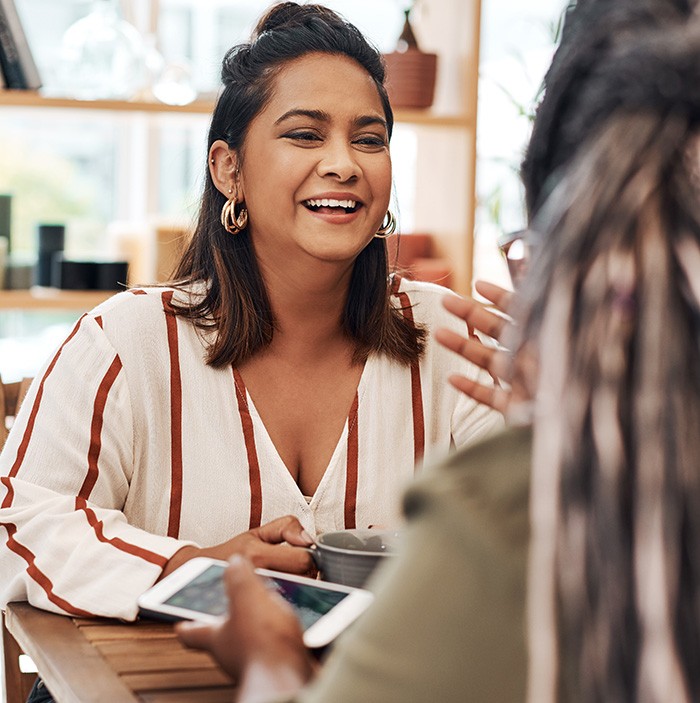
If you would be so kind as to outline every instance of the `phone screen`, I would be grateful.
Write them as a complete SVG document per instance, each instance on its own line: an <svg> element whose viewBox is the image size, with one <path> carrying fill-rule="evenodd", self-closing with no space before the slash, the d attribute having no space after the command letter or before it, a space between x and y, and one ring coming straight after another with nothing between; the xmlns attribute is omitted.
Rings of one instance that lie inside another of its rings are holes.
<svg viewBox="0 0 700 703"><path fill-rule="evenodd" d="M301 623L303 629L306 630L349 594L309 585L275 578L265 577L269 584L292 605Z"/></svg>
<svg viewBox="0 0 700 703"><path fill-rule="evenodd" d="M273 577L263 577L271 588L273 588L292 605L305 631L349 594L328 589L321 586L304 584ZM212 565L166 600L165 604L217 616L226 614L228 605L223 578L224 566Z"/></svg>
<svg viewBox="0 0 700 703"><path fill-rule="evenodd" d="M226 614L228 605L222 576L226 567L216 565L211 565L186 585L164 601L164 604L218 616Z"/></svg>

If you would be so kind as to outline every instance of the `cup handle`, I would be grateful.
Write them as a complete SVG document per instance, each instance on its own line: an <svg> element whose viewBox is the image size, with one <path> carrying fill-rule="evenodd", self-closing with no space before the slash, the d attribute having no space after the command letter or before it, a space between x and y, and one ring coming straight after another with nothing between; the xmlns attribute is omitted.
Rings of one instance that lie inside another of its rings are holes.
<svg viewBox="0 0 700 703"><path fill-rule="evenodd" d="M321 555L318 549L316 544L313 544L309 547L300 547L308 552L311 556L316 568L320 571L322 570L321 565Z"/></svg>

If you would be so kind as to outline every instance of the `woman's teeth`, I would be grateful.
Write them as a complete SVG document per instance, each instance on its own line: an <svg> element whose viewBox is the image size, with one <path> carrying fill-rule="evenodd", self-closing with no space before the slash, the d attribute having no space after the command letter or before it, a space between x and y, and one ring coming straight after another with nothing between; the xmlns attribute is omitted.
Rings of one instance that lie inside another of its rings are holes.
<svg viewBox="0 0 700 703"><path fill-rule="evenodd" d="M350 213L355 210L357 206L357 201L346 199L342 200L334 199L325 199L308 199L304 204L308 207L313 209L326 208L342 208Z"/></svg>

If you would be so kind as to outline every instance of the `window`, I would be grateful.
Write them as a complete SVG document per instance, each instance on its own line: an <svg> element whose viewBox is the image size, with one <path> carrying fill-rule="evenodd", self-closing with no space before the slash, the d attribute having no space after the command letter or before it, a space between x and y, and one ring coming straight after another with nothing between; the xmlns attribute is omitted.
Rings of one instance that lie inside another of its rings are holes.
<svg viewBox="0 0 700 703"><path fill-rule="evenodd" d="M526 223L523 193L518 171L530 133L531 120L541 83L554 51L559 21L568 0L497 0L483 0L482 19L478 129L477 194L478 204L475 233L475 279L481 278L505 285L510 285L507 267L497 248L498 240L509 232L524 228Z"/></svg>
<svg viewBox="0 0 700 703"><path fill-rule="evenodd" d="M201 185L208 115L183 116L97 113L16 109L2 112L0 149L11 156L0 167L0 192L13 193L13 250L31 257L34 250L34 231L38 221L59 221L67 224L66 249L71 256L92 256L104 254L110 221L146 223L160 216L193 220ZM268 0L160 0L158 22L158 47L166 65L182 66L199 94L212 95L218 90L221 59L227 49L248 37L254 23L269 4ZM50 95L63 95L60 54L61 36L71 24L88 13L92 4L85 0L16 0L44 83L43 91ZM382 50L391 51L402 27L402 3L392 0L339 0L326 3L360 26ZM398 124L393 147L399 208L405 229L412 225L412 189L408 187L415 168L415 143L410 128ZM149 18L139 14L149 3L121 2L126 14L147 35Z"/></svg>
<svg viewBox="0 0 700 703"><path fill-rule="evenodd" d="M130 247L138 237L142 247L155 220L190 224L195 218L203 176L208 115L14 108L0 110L0 193L12 193L12 246L14 258L30 261L36 256L36 225L43 222L66 224L66 253L75 258L97 258L122 252L127 239ZM221 57L230 46L246 39L269 0L159 0L157 43L153 40L154 20L149 13L150 4L135 0L112 0L160 53L165 64L180 68L183 81L189 81L199 94L212 97L218 88ZM44 84L42 90L46 95L64 96L65 81L60 58L62 36L73 23L90 13L94 0L15 0ZM8 381L35 374L40 364L67 332L77 314L0 311L0 374ZM391 51L402 28L404 3L399 0L339 0L326 2L356 24L384 51ZM397 205L404 231L413 228L417 139L413 128L397 124L392 141Z"/></svg>

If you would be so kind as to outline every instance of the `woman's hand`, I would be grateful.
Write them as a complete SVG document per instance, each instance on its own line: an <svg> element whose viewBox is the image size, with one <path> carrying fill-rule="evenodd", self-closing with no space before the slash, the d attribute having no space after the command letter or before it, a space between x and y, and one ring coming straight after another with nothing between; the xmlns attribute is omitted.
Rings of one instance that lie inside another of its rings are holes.
<svg viewBox="0 0 700 703"><path fill-rule="evenodd" d="M210 651L219 663L240 685L237 701L249 703L294 695L314 674L314 661L304 644L300 624L290 606L276 593L265 586L264 581L256 575L250 562L239 556L233 556L225 575L225 580L229 603L228 617L218 624L181 623L176 626L176 631L181 640L189 646Z"/></svg>
<svg viewBox="0 0 700 703"><path fill-rule="evenodd" d="M510 355L506 349L488 346L475 336L468 338L460 335L449 329L441 328L436 331L436 338L439 343L488 372L494 380L494 385L485 385L461 375L452 375L449 380L453 386L478 402L485 404L505 414L510 402L510 386L503 387L502 382L507 384L511 381L512 368ZM446 296L443 301L444 307L450 312L465 321L470 329L477 330L498 342L502 340L511 323L509 318L494 312L475 300L462 298L455 296ZM494 305L496 309L506 316L511 303L513 294L499 286L478 280L476 290Z"/></svg>
<svg viewBox="0 0 700 703"><path fill-rule="evenodd" d="M246 557L254 566L299 574L315 574L315 568L309 552L298 547L308 547L314 542L296 517L285 516L243 533L221 544L206 548L187 546L175 553L168 562L161 575L161 579L190 559L201 556L225 560L236 554Z"/></svg>

